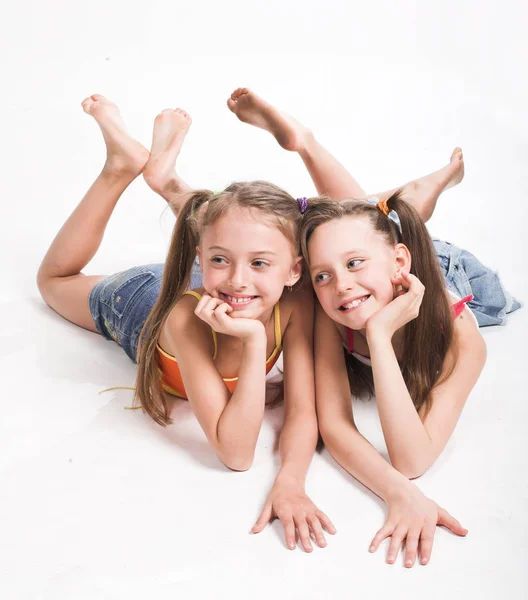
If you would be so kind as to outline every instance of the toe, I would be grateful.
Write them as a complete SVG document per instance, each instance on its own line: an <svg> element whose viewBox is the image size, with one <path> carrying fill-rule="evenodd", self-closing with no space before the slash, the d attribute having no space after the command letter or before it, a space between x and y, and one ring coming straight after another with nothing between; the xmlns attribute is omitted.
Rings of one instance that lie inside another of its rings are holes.
<svg viewBox="0 0 528 600"><path fill-rule="evenodd" d="M91 107L94 103L94 101L89 97L82 101L81 105L84 111L88 113L89 112Z"/></svg>
<svg viewBox="0 0 528 600"><path fill-rule="evenodd" d="M99 101L106 100L106 98L102 95L98 94L94 94L90 97L95 101Z"/></svg>
<svg viewBox="0 0 528 600"><path fill-rule="evenodd" d="M227 105L230 110L234 113L236 112L236 102L232 99L231 98L227 100Z"/></svg>

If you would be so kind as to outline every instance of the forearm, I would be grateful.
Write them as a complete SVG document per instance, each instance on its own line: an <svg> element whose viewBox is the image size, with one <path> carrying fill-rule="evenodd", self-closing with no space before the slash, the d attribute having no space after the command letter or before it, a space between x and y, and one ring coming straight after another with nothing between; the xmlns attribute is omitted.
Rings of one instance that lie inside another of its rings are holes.
<svg viewBox="0 0 528 600"><path fill-rule="evenodd" d="M334 424L326 430L323 429L323 439L328 450L335 460L349 473L382 499L387 502L391 495L398 493L413 485L408 479L388 463L379 453L359 432L355 426L350 423Z"/></svg>
<svg viewBox="0 0 528 600"><path fill-rule="evenodd" d="M265 406L265 381L266 339L250 339L244 343L243 354L236 388L218 420L217 433L218 453L223 463L235 470L246 470L251 466L258 437L262 423Z"/></svg>
<svg viewBox="0 0 528 600"><path fill-rule="evenodd" d="M432 442L415 407L408 391L392 346L389 336L370 335L368 340L371 357L375 392L380 420L386 444L393 466L400 472L408 477L416 477L422 474L430 465L434 459L434 451Z"/></svg>
<svg viewBox="0 0 528 600"><path fill-rule="evenodd" d="M286 414L285 421L280 438L280 458L281 464L277 479L289 479L301 484L304 486L306 475L316 447L318 435L317 419L316 418L315 411L311 412L305 411L290 417Z"/></svg>

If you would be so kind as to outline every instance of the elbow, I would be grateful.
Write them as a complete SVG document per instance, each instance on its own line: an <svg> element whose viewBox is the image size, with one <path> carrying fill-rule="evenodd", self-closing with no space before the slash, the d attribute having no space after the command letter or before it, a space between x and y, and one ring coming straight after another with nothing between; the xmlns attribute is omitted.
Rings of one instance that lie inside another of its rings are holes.
<svg viewBox="0 0 528 600"><path fill-rule="evenodd" d="M391 463L394 468L409 480L413 480L418 478L425 474L431 465L431 462L411 461L406 461L392 460L391 458Z"/></svg>
<svg viewBox="0 0 528 600"><path fill-rule="evenodd" d="M217 454L222 463L229 469L236 472L243 472L249 470L252 465L254 457L254 453L250 456L243 456L237 455L229 456L228 454L219 452Z"/></svg>

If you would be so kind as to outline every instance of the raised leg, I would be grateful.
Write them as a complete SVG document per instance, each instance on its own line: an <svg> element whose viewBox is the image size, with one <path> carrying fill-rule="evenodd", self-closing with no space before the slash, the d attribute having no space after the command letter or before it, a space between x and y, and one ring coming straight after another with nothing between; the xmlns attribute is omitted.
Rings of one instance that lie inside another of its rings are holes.
<svg viewBox="0 0 528 600"><path fill-rule="evenodd" d="M318 143L310 129L306 128L291 117L265 101L247 88L239 88L232 93L227 103L230 110L242 121L267 131L275 137L280 146L289 151L297 152L303 161L319 194L329 196L335 199L359 198L366 195L363 189L347 170L322 146Z"/></svg>
<svg viewBox="0 0 528 600"><path fill-rule="evenodd" d="M148 185L152 189L166 200L174 213L177 217L181 208L194 190L184 181L180 178L176 171L176 162L184 140L191 124L191 117L181 109L165 109L155 119L154 124L152 145L149 159L143 172L143 176Z"/></svg>
<svg viewBox="0 0 528 600"><path fill-rule="evenodd" d="M84 111L94 117L100 127L106 144L107 158L102 171L54 239L39 268L37 282L41 295L48 305L66 319L86 329L97 331L90 313L88 301L91 290L103 276L86 276L81 271L95 255L101 243L106 227L114 208L125 189L142 171L148 159L149 152L127 133L117 106L100 95L93 95L82 102Z"/></svg>
<svg viewBox="0 0 528 600"><path fill-rule="evenodd" d="M310 130L268 103L246 88L237 88L228 100L228 107L240 120L270 132L281 146L287 150L297 152L305 164L319 194L326 195L338 200L355 198L359 199L368 197L366 193L352 176L315 138ZM464 173L464 166L461 148L456 148L451 157L449 164L434 173L402 185L403 197L416 208L425 222L432 216L439 194L462 181ZM376 194L380 199L388 198L396 189Z"/></svg>
<svg viewBox="0 0 528 600"><path fill-rule="evenodd" d="M415 207L425 223L429 220L433 214L436 207L436 203L440 195L447 190L461 182L464 176L464 165L463 154L461 148L456 147L451 156L450 161L447 165L437 171L408 183L401 187L402 193L402 198ZM389 198L398 188L397 188L376 194L375 194L380 200Z"/></svg>

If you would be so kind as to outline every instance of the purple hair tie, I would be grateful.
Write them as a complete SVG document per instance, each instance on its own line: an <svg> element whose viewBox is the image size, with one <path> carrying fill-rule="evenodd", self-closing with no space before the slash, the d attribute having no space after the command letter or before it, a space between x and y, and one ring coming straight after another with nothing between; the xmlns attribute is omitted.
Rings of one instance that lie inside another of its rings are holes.
<svg viewBox="0 0 528 600"><path fill-rule="evenodd" d="M300 197L302 198L297 198L297 202L298 202L301 213L302 214L304 214L306 211L308 207L308 199L305 197Z"/></svg>

